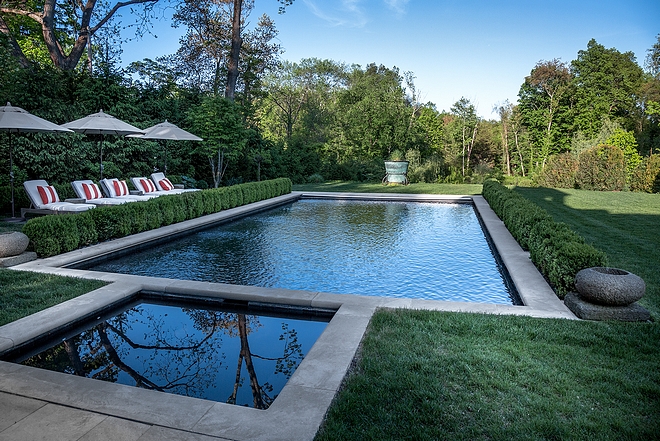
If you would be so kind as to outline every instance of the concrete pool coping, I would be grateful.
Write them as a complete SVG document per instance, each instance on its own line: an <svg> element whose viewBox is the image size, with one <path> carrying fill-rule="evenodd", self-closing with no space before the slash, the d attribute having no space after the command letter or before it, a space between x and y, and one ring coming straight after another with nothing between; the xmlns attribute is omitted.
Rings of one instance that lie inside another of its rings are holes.
<svg viewBox="0 0 660 441"><path fill-rule="evenodd" d="M102 280L111 284L0 328L0 353L84 315L94 314L100 307L113 305L144 291L331 309L337 312L275 401L268 410L260 410L109 383L0 361L0 439L35 439L88 440L123 439L268 440L272 439L305 440L313 439L352 362L373 313L380 308L403 308L571 319L576 318L557 297L517 243L481 196L462 196L295 192L286 195L89 247L64 254L19 265L15 269ZM133 246L152 246L161 240L192 231L306 197L472 203L522 299L524 306L358 296L175 280L88 271L65 267L95 257L124 251Z"/></svg>

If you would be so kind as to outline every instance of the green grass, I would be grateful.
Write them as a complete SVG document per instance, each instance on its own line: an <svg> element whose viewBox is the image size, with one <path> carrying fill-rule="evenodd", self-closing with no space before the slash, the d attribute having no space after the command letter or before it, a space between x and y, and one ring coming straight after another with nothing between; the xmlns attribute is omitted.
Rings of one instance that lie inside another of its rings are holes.
<svg viewBox="0 0 660 441"><path fill-rule="evenodd" d="M524 188L520 187L515 190L547 211L557 221L566 223L590 243L607 254L610 266L616 267L635 273L645 281L647 286L646 296L638 302L648 309L657 318L660 314L660 194L654 194L623 192L599 192L579 190L539 188Z"/></svg>
<svg viewBox="0 0 660 441"><path fill-rule="evenodd" d="M589 322L417 311L380 311L373 318L361 349L356 368L331 408L317 440L426 440L447 439L470 440L617 440L660 439L660 326L656 323ZM657 318L660 311L660 264L660 195L632 193L610 193L534 188L516 188L520 193L545 209L557 220L568 224L590 243L608 254L610 264L639 274L647 283L647 295L640 301Z"/></svg>
<svg viewBox="0 0 660 441"><path fill-rule="evenodd" d="M22 271L16 271L0 267L0 284L2 288L0 292L0 326L89 292L106 285L105 282Z"/></svg>
<svg viewBox="0 0 660 441"><path fill-rule="evenodd" d="M604 323L541 319L523 317L399 310L378 312L373 318L363 344L361 360L330 410L327 419L316 440L530 440L610 440L659 439L660 430L660 327L646 323Z"/></svg>
<svg viewBox="0 0 660 441"><path fill-rule="evenodd" d="M383 185L379 183L346 182L342 181L331 181L319 184L298 184L293 186L294 191L342 192L381 193L418 194L438 194L461 195L474 195L481 194L482 189L482 185L478 184L428 184L424 183L412 184L406 186L400 185Z"/></svg>

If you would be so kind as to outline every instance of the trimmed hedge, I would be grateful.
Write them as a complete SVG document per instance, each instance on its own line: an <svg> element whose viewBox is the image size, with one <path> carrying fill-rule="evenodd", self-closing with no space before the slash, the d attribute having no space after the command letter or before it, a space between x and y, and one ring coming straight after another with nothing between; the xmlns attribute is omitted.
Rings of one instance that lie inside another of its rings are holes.
<svg viewBox="0 0 660 441"><path fill-rule="evenodd" d="M249 183L232 186L158 197L148 201L96 208L80 214L50 215L30 219L23 228L23 233L29 237L34 250L41 257L47 257L74 250L81 247L146 231L246 204L290 193L292 188L292 183L287 177L273 180Z"/></svg>
<svg viewBox="0 0 660 441"><path fill-rule="evenodd" d="M482 194L522 248L529 251L531 260L548 280L559 297L563 298L567 292L575 291L574 283L577 272L585 268L607 265L606 254L585 243L583 238L569 228L566 224L555 222L547 212L517 193L503 186L498 181L491 180L484 182Z"/></svg>

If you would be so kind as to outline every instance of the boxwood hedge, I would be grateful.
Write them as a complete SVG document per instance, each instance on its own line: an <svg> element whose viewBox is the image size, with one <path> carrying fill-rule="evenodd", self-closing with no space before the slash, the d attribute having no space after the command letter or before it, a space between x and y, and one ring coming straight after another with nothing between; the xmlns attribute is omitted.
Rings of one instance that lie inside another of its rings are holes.
<svg viewBox="0 0 660 441"><path fill-rule="evenodd" d="M74 250L80 247L153 229L250 203L290 193L293 184L287 177L273 180L249 183L232 186L158 197L148 201L137 203L130 203L114 206L99 207L80 214L52 215L30 219L23 228L23 232L30 238L31 245L40 257L47 257Z"/></svg>
<svg viewBox="0 0 660 441"><path fill-rule="evenodd" d="M559 297L563 298L567 292L575 290L574 282L577 272L585 268L608 265L605 253L586 243L584 239L569 228L566 224L555 222L547 212L517 193L505 187L495 180L489 180L484 183L482 194L522 248L529 251L531 260L548 280Z"/></svg>

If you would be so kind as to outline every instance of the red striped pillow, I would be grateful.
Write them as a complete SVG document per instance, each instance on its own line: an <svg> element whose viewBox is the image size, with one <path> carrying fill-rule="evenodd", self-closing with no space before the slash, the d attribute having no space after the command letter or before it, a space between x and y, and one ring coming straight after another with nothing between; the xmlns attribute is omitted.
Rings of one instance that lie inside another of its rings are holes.
<svg viewBox="0 0 660 441"><path fill-rule="evenodd" d="M172 190L174 187L170 181L168 181L170 180L166 178L164 179L159 181L159 184L162 189L166 191Z"/></svg>
<svg viewBox="0 0 660 441"><path fill-rule="evenodd" d="M140 183L143 188L144 193L147 193L156 191L156 190L155 186L151 180L145 179L140 179Z"/></svg>
<svg viewBox="0 0 660 441"><path fill-rule="evenodd" d="M113 182L113 185L115 190L116 196L125 196L129 194L128 185L127 187L126 181L120 181L116 178Z"/></svg>
<svg viewBox="0 0 660 441"><path fill-rule="evenodd" d="M91 183L93 184L82 183L82 186L87 200L91 200L100 198L103 196L102 195L98 186L98 185Z"/></svg>
<svg viewBox="0 0 660 441"><path fill-rule="evenodd" d="M56 202L59 202L59 198L55 189L53 186L37 186L37 189L41 198L43 205L48 204Z"/></svg>

